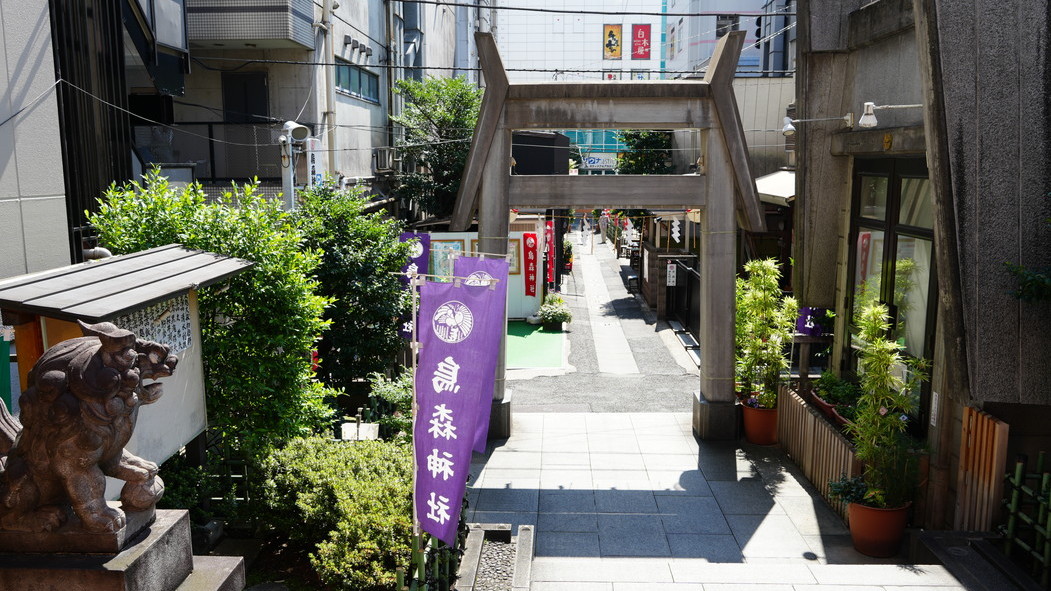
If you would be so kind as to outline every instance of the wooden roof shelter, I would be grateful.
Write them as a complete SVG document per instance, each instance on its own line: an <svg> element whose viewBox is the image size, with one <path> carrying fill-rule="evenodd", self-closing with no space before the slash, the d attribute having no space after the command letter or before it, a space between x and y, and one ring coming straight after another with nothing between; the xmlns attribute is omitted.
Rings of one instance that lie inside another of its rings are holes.
<svg viewBox="0 0 1051 591"><path fill-rule="evenodd" d="M703 80L559 82L510 84L491 33L475 33L486 89L452 220L453 231L466 230L477 211L481 251L504 254L507 244L509 208L588 208L701 209L701 380L694 411L694 430L699 436L711 439L734 438L734 298L737 224L751 231L762 231L764 223L754 181L749 169L745 141L732 84L745 33L732 31L720 39ZM511 176L511 133L518 129L603 129L698 129L702 133L702 149L696 174L591 176L549 175ZM493 404L501 403L504 393L502 354ZM505 436L498 413L510 410L494 408L494 437Z"/></svg>

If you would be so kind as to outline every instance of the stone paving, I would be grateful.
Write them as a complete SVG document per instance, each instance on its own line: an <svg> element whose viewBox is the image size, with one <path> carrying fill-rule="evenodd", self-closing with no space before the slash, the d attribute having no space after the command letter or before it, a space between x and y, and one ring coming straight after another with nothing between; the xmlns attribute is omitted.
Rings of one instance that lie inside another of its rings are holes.
<svg viewBox="0 0 1051 591"><path fill-rule="evenodd" d="M667 360L682 354L662 333L669 330L622 300L618 261L605 246L596 245L596 255L578 251L575 273L594 264L617 307L605 306L579 291L569 358L562 374L508 383L530 392L527 403L513 397L512 437L492 444L487 454L475 456L469 493L469 521L535 525L536 538L531 587L533 591L577 590L778 591L844 590L849 591L960 590L964 589L942 566L897 564L903 559L874 560L852 550L847 528L779 450L734 442L699 442L692 436L688 396L646 405L665 385L698 383L687 362ZM625 342L635 356L637 374L613 375L588 360L610 343L623 355ZM579 323L613 324L615 308L628 311L624 341L608 335L617 327L605 326L598 332L583 330ZM620 412L568 412L595 410L594 400L585 387L592 381L614 389L596 405ZM594 283L596 276L587 270L584 281L567 284L572 289ZM568 387L575 388L576 403L565 395ZM664 412L641 412L649 406ZM543 387L525 388L543 380ZM639 351L654 363L640 360Z"/></svg>

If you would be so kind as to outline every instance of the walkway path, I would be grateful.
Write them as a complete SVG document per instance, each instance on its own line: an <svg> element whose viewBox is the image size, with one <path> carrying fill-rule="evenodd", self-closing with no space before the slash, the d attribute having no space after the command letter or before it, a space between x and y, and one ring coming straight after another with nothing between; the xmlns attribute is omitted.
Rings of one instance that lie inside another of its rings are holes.
<svg viewBox="0 0 1051 591"><path fill-rule="evenodd" d="M853 551L846 528L791 463L776 450L731 442L697 442L691 432L690 399L699 382L694 368L664 325L655 323L624 290L619 275L620 263L605 245L596 245L595 256L578 247L575 275L563 290L575 308L569 335L571 350L563 375L507 380L513 391L513 435L475 458L470 496L470 521L535 525L536 540L531 589L535 591L577 590L594 591L789 591L844 590L848 591L963 590L940 565L908 566L867 558ZM630 353L636 373L621 374L598 363L595 354L614 341L616 349ZM596 272L609 300L600 303Z"/></svg>

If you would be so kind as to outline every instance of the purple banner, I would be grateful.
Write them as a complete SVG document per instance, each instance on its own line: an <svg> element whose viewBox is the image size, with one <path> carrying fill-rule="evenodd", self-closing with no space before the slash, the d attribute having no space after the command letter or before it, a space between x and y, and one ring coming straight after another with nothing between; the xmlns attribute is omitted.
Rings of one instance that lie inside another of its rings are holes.
<svg viewBox="0 0 1051 591"><path fill-rule="evenodd" d="M450 545L454 544L470 463L476 427L483 409L489 410L492 386L486 391L481 387L494 374L491 364L479 361L495 354L499 347L499 333L491 324L502 325L503 316L497 306L499 302L496 291L454 283L425 282L420 288L420 305L417 332L420 348L415 379L417 406L413 435L416 470L414 506L423 530Z"/></svg>
<svg viewBox="0 0 1051 591"><path fill-rule="evenodd" d="M419 274L428 274L428 270L430 250L430 243L431 239L430 234L426 233L405 232L400 235L400 242L406 242L413 240L418 241L412 245L410 251L410 257L408 262L403 268L403 272L413 271ZM408 283L408 278L402 278L403 282Z"/></svg>
<svg viewBox="0 0 1051 591"><path fill-rule="evenodd" d="M505 307L506 307L509 264L506 259L487 259L475 257L459 257L454 263L454 276L467 278L464 282L465 289L495 289L497 302L494 306L494 313L498 315L500 322L489 325L497 332L492 337L498 345L504 332L506 325ZM488 381L482 384L483 398L488 400L481 412L474 436L474 452L485 453L492 398L494 389L499 350L498 346L491 355L487 354L478 362L489 364L491 368ZM490 286L492 279L498 280L492 288Z"/></svg>
<svg viewBox="0 0 1051 591"><path fill-rule="evenodd" d="M799 307L796 329L797 333L809 336L822 336L827 322L827 309L818 307Z"/></svg>

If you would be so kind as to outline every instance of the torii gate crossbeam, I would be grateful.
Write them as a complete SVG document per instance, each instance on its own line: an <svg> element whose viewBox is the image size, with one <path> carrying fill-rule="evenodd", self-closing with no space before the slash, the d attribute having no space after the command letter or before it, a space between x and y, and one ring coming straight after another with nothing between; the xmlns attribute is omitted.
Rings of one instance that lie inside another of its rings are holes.
<svg viewBox="0 0 1051 591"><path fill-rule="evenodd" d="M734 380L734 308L737 223L749 230L760 231L765 224L748 164L745 140L731 84L744 39L744 32L730 32L719 40L704 80L559 82L510 84L491 33L475 33L486 86L480 113L452 218L453 231L467 230L477 205L480 251L506 254L509 225L508 211L511 207L576 208L612 207L654 209L701 209L701 333L700 389L694 401L694 432L703 439L727 439L735 437ZM512 130L527 129L701 129L703 150L697 174L674 176L650 175L589 176L511 176L510 171ZM498 438L510 435L510 407L504 398L504 344L502 340L489 437Z"/></svg>

